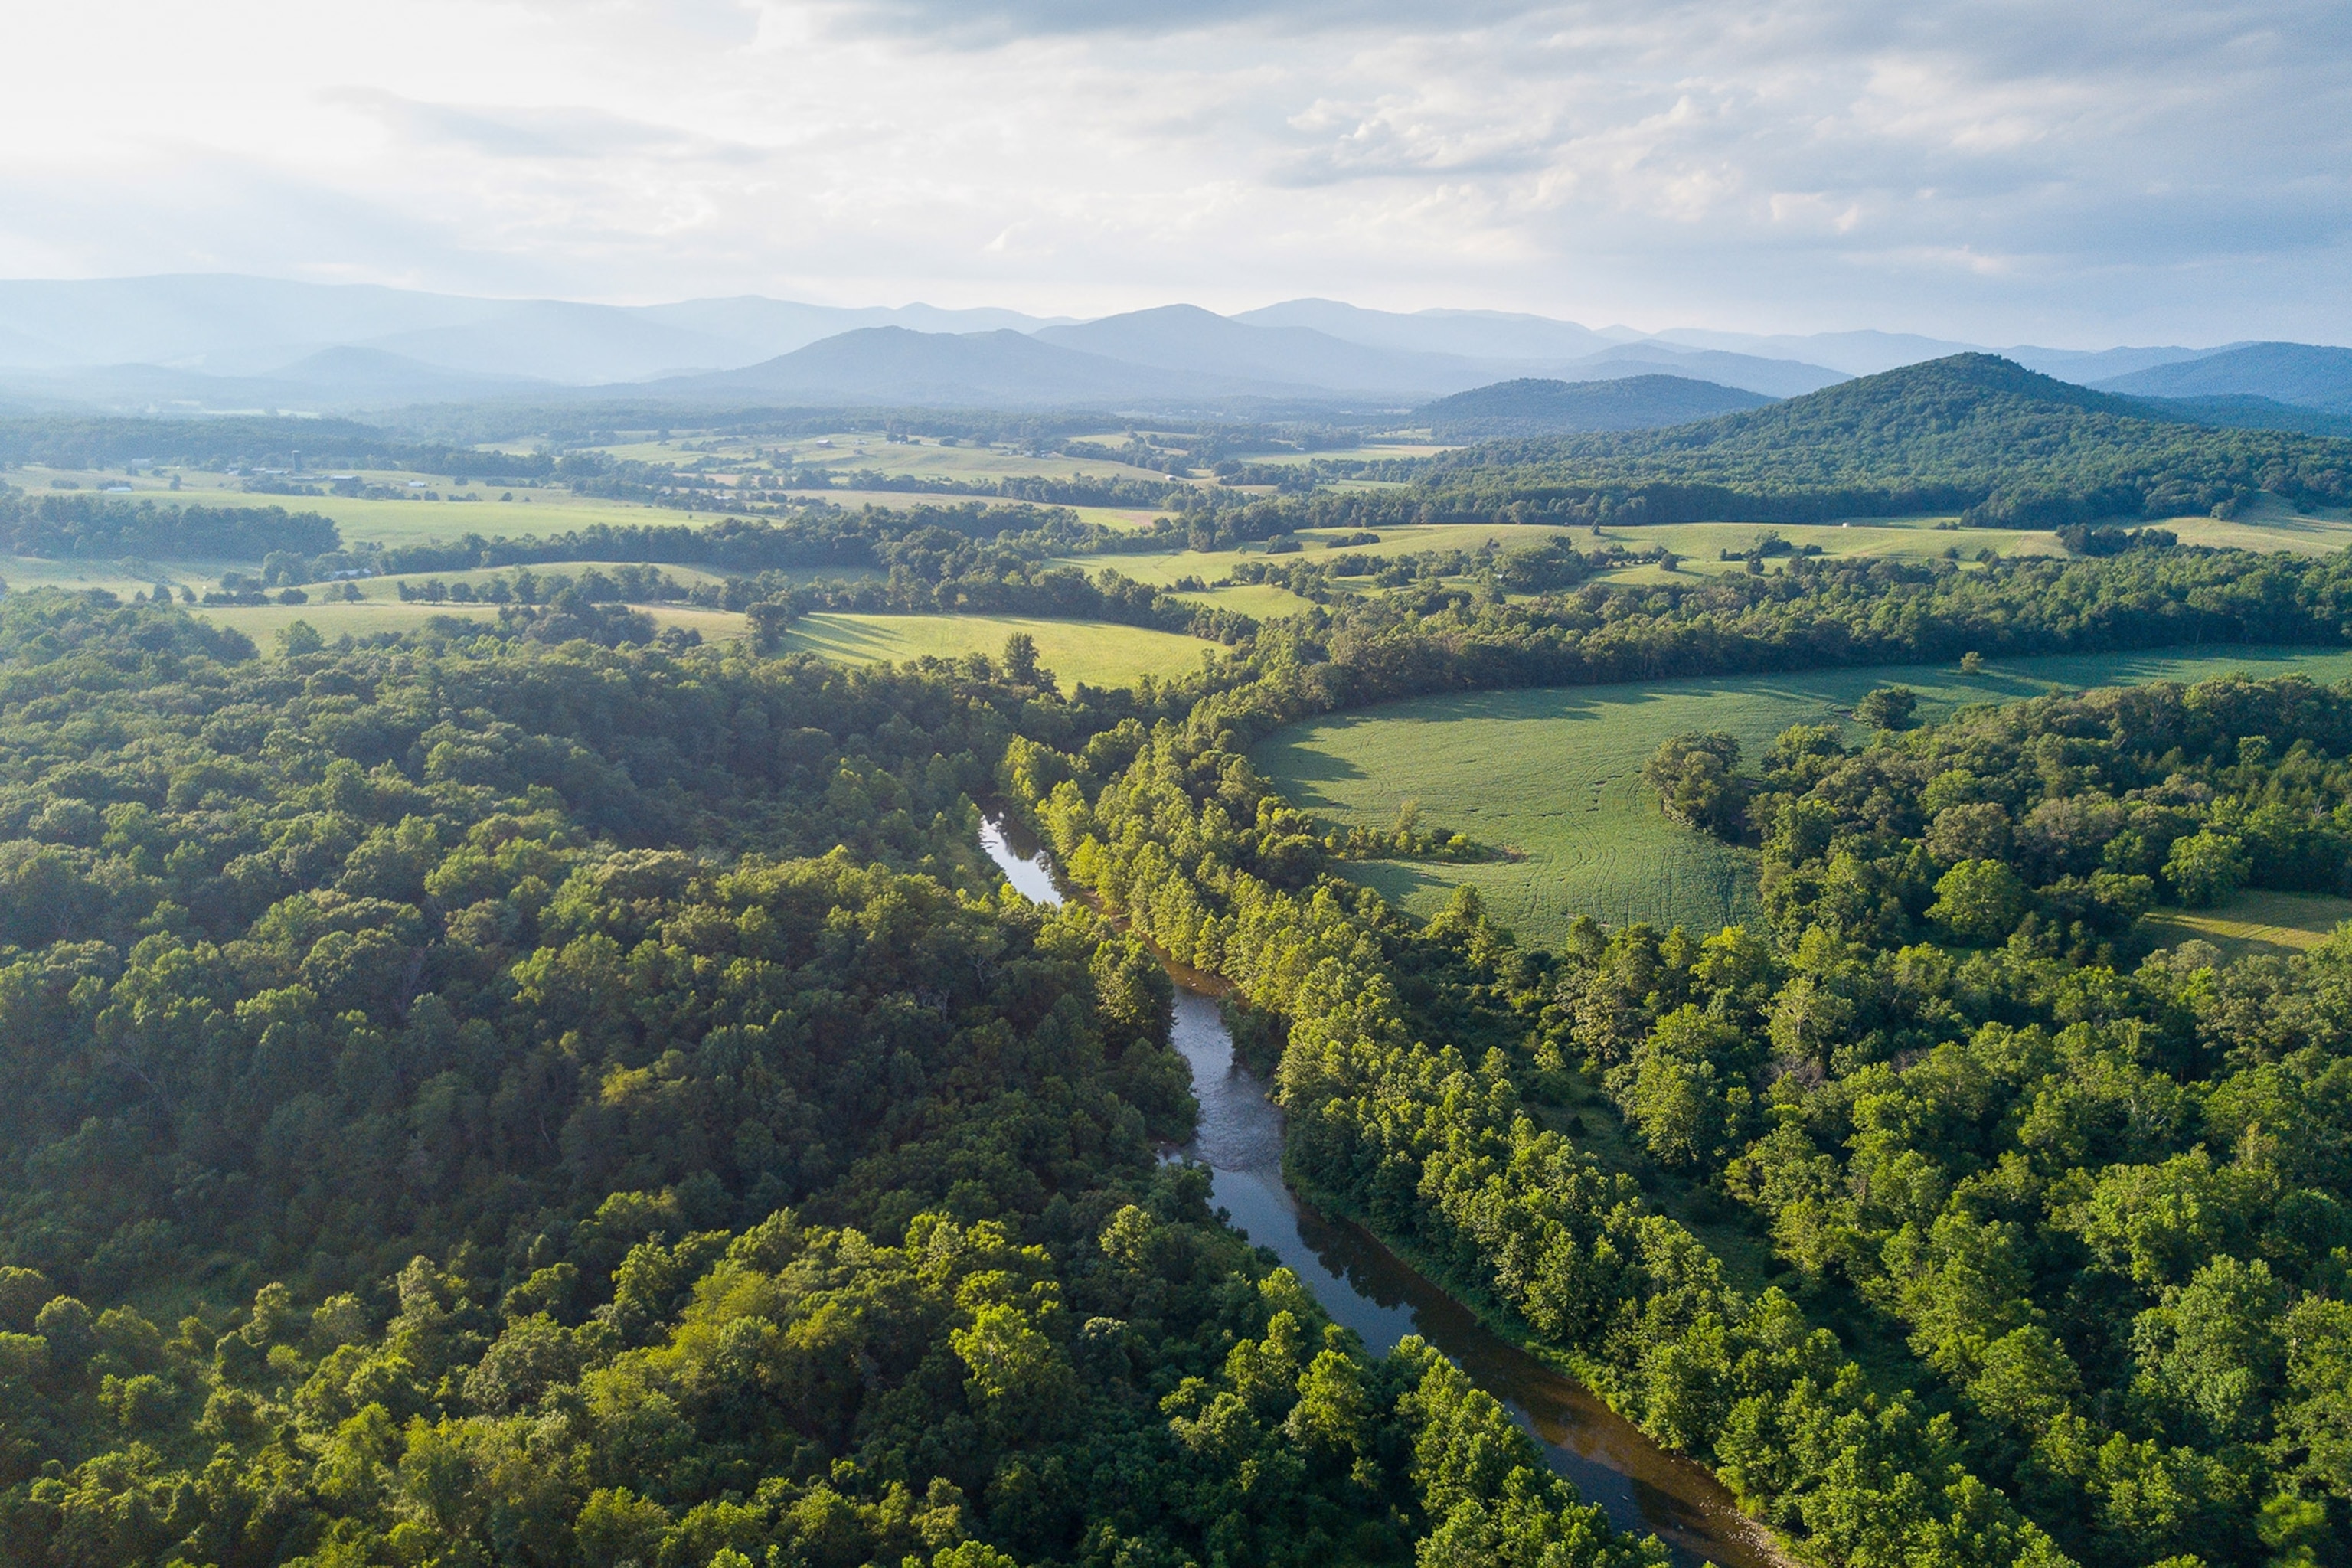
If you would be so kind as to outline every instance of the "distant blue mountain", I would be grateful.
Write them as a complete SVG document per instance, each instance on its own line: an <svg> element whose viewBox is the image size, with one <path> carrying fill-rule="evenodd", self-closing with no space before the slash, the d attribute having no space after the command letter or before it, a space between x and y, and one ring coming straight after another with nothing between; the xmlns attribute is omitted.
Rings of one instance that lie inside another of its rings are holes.
<svg viewBox="0 0 2352 1568"><path fill-rule="evenodd" d="M2352 349L2287 342L2257 342L2097 382L2098 389L2128 395L2179 399L2249 396L2352 415Z"/></svg>
<svg viewBox="0 0 2352 1568"><path fill-rule="evenodd" d="M1415 411L1414 420L1428 425L1441 440L1475 440L1599 431L1665 427L1765 405L1773 400L1763 395L1707 382L1664 374L1644 374L1602 381L1575 382L1532 378L1504 382L1441 398Z"/></svg>

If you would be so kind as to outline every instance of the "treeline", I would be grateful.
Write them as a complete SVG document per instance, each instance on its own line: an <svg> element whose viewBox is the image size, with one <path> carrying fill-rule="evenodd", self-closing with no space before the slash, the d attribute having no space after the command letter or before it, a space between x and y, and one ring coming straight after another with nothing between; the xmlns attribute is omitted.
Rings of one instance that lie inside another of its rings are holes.
<svg viewBox="0 0 2352 1568"><path fill-rule="evenodd" d="M895 540L936 530L976 540L1012 534L1032 537L1039 551L1082 546L1097 531L1066 510L1024 505L991 506L973 500L961 505L919 505L901 510L865 507L854 511L828 507L778 519L728 516L707 525L650 524L625 527L604 524L549 536L517 539L467 534L449 542L390 548L377 555L378 569L386 574L440 572L569 561L625 562L703 567L722 572L755 573L774 569L875 568L884 564L880 547Z"/></svg>
<svg viewBox="0 0 2352 1568"><path fill-rule="evenodd" d="M937 527L910 531L878 545L875 553L887 574L880 577L811 583L769 578L732 581L704 596L724 607L742 607L751 616L756 637L768 641L802 615L823 611L876 614L1019 615L1110 622L1185 634L1235 645L1254 636L1258 623L1233 610L1191 602L1106 568L1091 577L1075 566L1040 564L1028 547L972 538Z"/></svg>
<svg viewBox="0 0 2352 1568"><path fill-rule="evenodd" d="M341 541L335 522L318 512L289 512L279 507L219 507L121 500L95 495L51 494L30 496L0 489L0 550L18 555L97 559L140 557L253 560L281 552L310 559L340 551Z"/></svg>
<svg viewBox="0 0 2352 1568"><path fill-rule="evenodd" d="M1965 571L1954 563L1799 558L1781 574L1693 578L1686 584L1626 585L1598 582L1514 605L1484 587L1406 586L1380 598L1337 602L1320 625L1291 630L1277 657L1295 660L1319 700L1335 709L1441 690L1565 685L1860 664L1957 661L1970 652L1994 657L2212 643L2341 644L2352 624L2352 563L2340 557L2302 559L2216 552L2138 550L2102 560L2004 560Z"/></svg>
<svg viewBox="0 0 2352 1568"><path fill-rule="evenodd" d="M1377 1363L1207 1211L1204 1175L1155 1159L1192 1110L1157 961L1089 914L979 898L972 803L1013 726L1032 714L1059 736L1085 715L982 668L861 675L805 659L420 646L294 655L265 666L174 612L46 592L0 602L0 1134L13 1178L0 1222L0 1507L11 1560L37 1564L406 1562L902 1564L1530 1561L1579 1568L1659 1568L1662 1552L1622 1539L1545 1468L1499 1405L1418 1344Z"/></svg>
<svg viewBox="0 0 2352 1568"><path fill-rule="evenodd" d="M94 416L42 416L0 420L0 467L32 465L73 469L121 468L135 463L208 468L246 466L289 467L298 455L306 468L334 467L406 469L431 473L508 475L518 480L548 476L554 459L543 453L485 453L469 441L421 440L346 419L237 416L182 419L153 419Z"/></svg>
<svg viewBox="0 0 2352 1568"><path fill-rule="evenodd" d="M817 475L818 483L827 488L926 494L976 496L1060 507L1095 506L1160 510L1194 493L1192 487L1176 481L1151 481L1125 477L1051 476L948 478L883 474L866 469L845 474L827 470Z"/></svg>

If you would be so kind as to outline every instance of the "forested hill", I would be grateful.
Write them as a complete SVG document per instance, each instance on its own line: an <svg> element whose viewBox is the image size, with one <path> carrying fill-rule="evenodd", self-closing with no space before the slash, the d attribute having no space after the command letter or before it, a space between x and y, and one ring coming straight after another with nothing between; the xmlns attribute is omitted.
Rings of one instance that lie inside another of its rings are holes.
<svg viewBox="0 0 2352 1568"><path fill-rule="evenodd" d="M2352 442L2284 432L2215 428L2158 417L2147 405L2060 382L1992 355L1963 354L1862 378L1769 406L1664 430L1587 434L1495 443L1446 456L1421 489L1438 511L1490 510L1517 502L1538 514L1591 512L1601 500L1635 507L1658 521L1719 516L1791 521L1834 516L1969 510L1976 521L2045 527L2101 516L2174 515L2234 508L2264 489L2321 505L2352 501Z"/></svg>
<svg viewBox="0 0 2352 1568"><path fill-rule="evenodd" d="M1650 374L1585 383L1523 377L1442 397L1416 411L1414 417L1428 424L1440 440L1536 437L1589 431L1652 429L1769 405L1773 399L1750 392L1683 376Z"/></svg>

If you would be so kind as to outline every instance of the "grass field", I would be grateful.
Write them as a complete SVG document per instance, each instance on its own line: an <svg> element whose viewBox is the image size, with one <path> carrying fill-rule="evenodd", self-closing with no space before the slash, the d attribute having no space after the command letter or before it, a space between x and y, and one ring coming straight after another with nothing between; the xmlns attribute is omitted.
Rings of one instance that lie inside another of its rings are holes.
<svg viewBox="0 0 2352 1568"><path fill-rule="evenodd" d="M782 493L796 502L824 501L852 510L869 506L887 510L904 510L919 505L959 506L979 502L984 505L1000 504L994 498L949 494L935 494L884 489L796 489ZM1083 521L1123 532L1141 528L1166 514L1147 510L1090 506L1067 507Z"/></svg>
<svg viewBox="0 0 2352 1568"><path fill-rule="evenodd" d="M1262 620L1297 614L1312 607L1312 602L1276 585L1236 584L1198 592L1185 592L1176 596L1186 602L1203 604L1235 611Z"/></svg>
<svg viewBox="0 0 2352 1568"><path fill-rule="evenodd" d="M415 632L436 616L495 624L497 607L484 605L427 605L377 599L355 604L317 603L302 605L281 605L192 607L191 614L207 621L245 632L267 656L276 656L278 634L296 620L306 620L331 642L345 634L362 637L380 632ZM709 642L736 639L748 634L748 623L740 614L681 605L654 605L638 606L662 628L674 626L696 628Z"/></svg>
<svg viewBox="0 0 2352 1568"><path fill-rule="evenodd" d="M1068 691L1079 680L1105 688L1130 685L1142 674L1163 679L1192 673L1218 645L1180 635L1108 624L1011 616L883 616L822 614L802 618L782 639L782 651L806 651L839 662L901 661L927 655L959 658L975 651L1000 656L1009 636L1024 631L1036 641L1042 662ZM489 605L402 604L379 581L364 586L380 593L357 604L321 601L301 605L224 606L194 609L201 618L242 630L267 654L275 655L277 635L295 620L306 620L327 637L416 630L436 616L494 623L497 610ZM674 605L639 605L660 627L694 627L710 643L746 636L748 625L740 614Z"/></svg>
<svg viewBox="0 0 2352 1568"><path fill-rule="evenodd" d="M1220 649L1216 644L1162 631L1108 624L1015 616L877 616L831 614L812 615L797 621L782 640L785 650L803 650L845 662L899 661L928 655L954 658L975 652L1000 655L1009 636L1024 631L1035 640L1042 664L1055 674L1066 692L1080 680L1104 689L1129 685L1143 674L1164 679L1198 670L1204 655Z"/></svg>
<svg viewBox="0 0 2352 1568"><path fill-rule="evenodd" d="M153 575L126 574L116 563L0 555L0 581L15 591L46 586L71 589L107 589L125 596L147 590L159 581L173 586L187 584L200 588L215 584L222 572L253 568L255 562L192 562L150 563Z"/></svg>
<svg viewBox="0 0 2352 1568"><path fill-rule="evenodd" d="M1612 923L1641 920L1709 929L1756 915L1753 855L1668 823L1637 773L1659 742L1683 731L1721 730L1737 734L1751 760L1783 729L1797 722L1840 722L1853 741L1864 737L1844 710L1874 686L1901 682L1921 692L1923 718L1937 718L1963 703L2009 700L2060 690L2173 679L2191 681L2241 670L2260 676L2298 671L2327 682L2352 677L2352 650L2249 649L2206 655L2189 651L2057 658L1992 664L1972 678L1951 667L1893 667L1431 698L1336 717L1277 731L1253 749L1253 759L1296 801L1327 821L1390 826L1402 802L1417 800L1424 820L1524 854L1523 859L1468 865L1373 861L1350 872L1412 912L1429 914L1460 884L1476 887L1496 916L1538 944L1556 945L1572 917L1587 913Z"/></svg>
<svg viewBox="0 0 2352 1568"><path fill-rule="evenodd" d="M2352 899L2283 892L2252 891L2240 894L2224 905L2213 910L2165 910L2151 916L2149 921L2168 945L2194 938L2210 942L2231 959L2256 953L2278 954L2309 950L2332 934L2337 925L2352 919Z"/></svg>

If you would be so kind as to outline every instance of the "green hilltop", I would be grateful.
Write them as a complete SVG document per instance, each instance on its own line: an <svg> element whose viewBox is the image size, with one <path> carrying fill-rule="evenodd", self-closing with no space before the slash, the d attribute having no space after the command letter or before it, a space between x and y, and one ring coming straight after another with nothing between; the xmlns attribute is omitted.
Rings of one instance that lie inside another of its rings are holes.
<svg viewBox="0 0 2352 1568"><path fill-rule="evenodd" d="M1516 503L1538 515L1633 508L1661 522L1713 518L1798 522L1841 516L1968 510L1975 522L2046 527L2102 517L2229 512L2265 489L2319 506L2352 501L2352 443L2284 431L2215 428L2165 416L2147 404L2063 383L1990 354L1961 354L1860 378L1781 403L1666 429L1590 433L1496 442L1448 455L1435 462L1418 489L1444 512L1492 510Z"/></svg>
<svg viewBox="0 0 2352 1568"><path fill-rule="evenodd" d="M1435 400L1414 412L1441 440L1537 437L1564 433L1644 429L1678 425L1738 411L1764 407L1773 400L1761 395L1688 377L1662 374L1647 374L1600 381L1574 382L1526 377L1475 388Z"/></svg>

